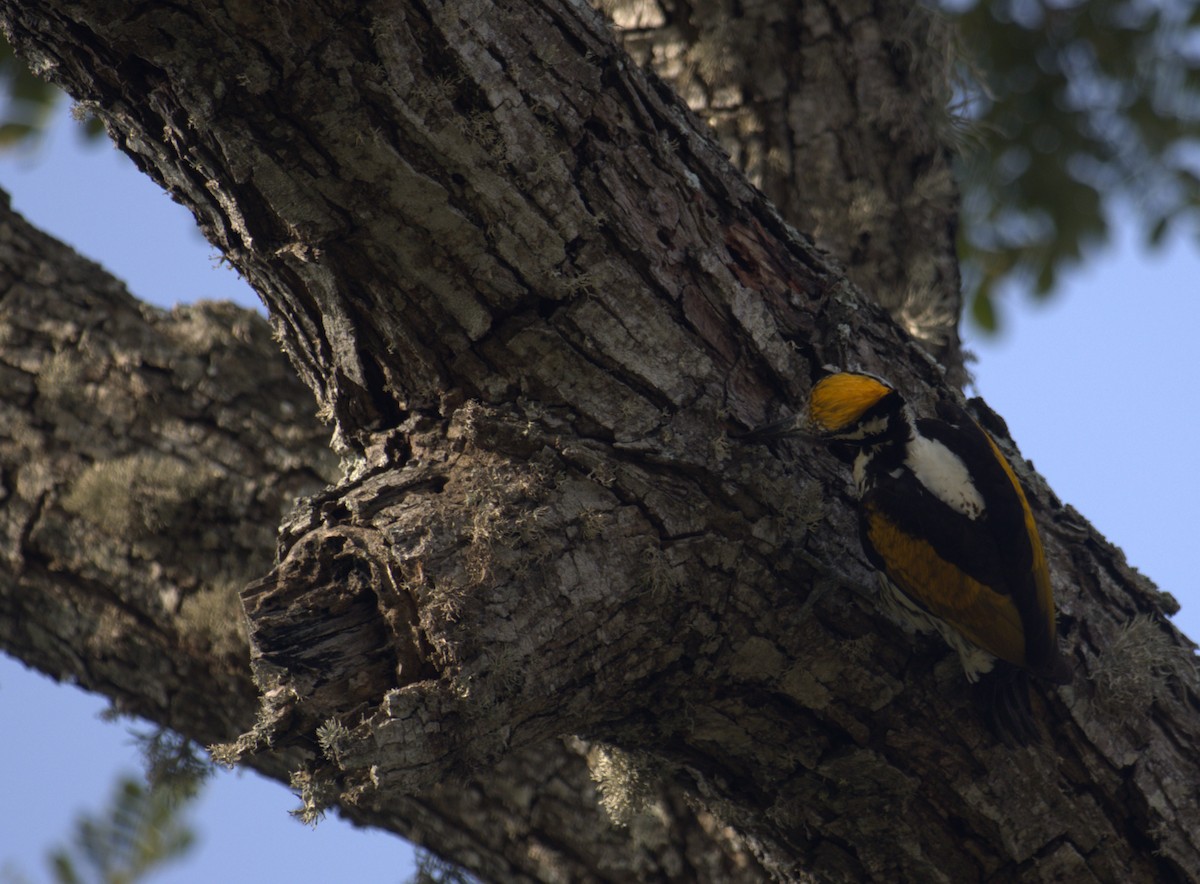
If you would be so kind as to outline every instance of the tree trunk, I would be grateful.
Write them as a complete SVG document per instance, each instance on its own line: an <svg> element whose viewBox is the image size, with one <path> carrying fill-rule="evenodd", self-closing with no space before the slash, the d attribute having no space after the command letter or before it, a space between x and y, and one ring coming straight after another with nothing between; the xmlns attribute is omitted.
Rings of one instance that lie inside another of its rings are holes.
<svg viewBox="0 0 1200 884"><path fill-rule="evenodd" d="M945 384L941 371L735 171L670 88L631 65L600 17L581 6L548 2L294 5L286 12L241 4L150 5L115 21L103 3L0 4L13 44L101 115L121 147L183 203L265 299L276 334L331 425L344 475L286 516L274 567L243 589L260 714L230 635L197 641L182 600L246 579L265 548L264 515L327 473L304 413L246 315L201 307L193 320L148 317L120 296L89 314L64 295L59 324L14 311L4 349L21 433L4 459L6 552L14 567L0 597L4 648L61 677L67 675L282 779L290 770L313 812L325 806L406 835L495 880L753 879L1186 881L1200 865L1196 797L1197 686L1188 643L1162 617L1172 606L1018 460L1047 541L1075 683L1038 692L1047 744L1019 751L998 746L981 726L956 663L939 644L905 634L877 612L843 472L826 453L799 443L768 451L730 434L797 408L821 364L862 366L885 374L923 403ZM111 429L53 435L38 416L43 386L96 399L84 417ZM894 60L882 13L848 15L833 5L816 9L860 52ZM902 128L869 127L862 150L940 157ZM195 368L239 343L246 359L228 381ZM146 429L127 444L88 451L80 440L122 436L118 419ZM949 237L929 246L940 287L952 262ZM839 210L799 191L814 224ZM48 602L69 595L76 615L59 624ZM22 335L41 327L59 343L31 350ZM24 280L68 259L27 258ZM114 374L151 395L117 397ZM115 486L132 501L100 519ZM154 668L97 666L147 656ZM913 76L911 95L937 95ZM873 259L864 280L887 279Z"/></svg>
<svg viewBox="0 0 1200 884"><path fill-rule="evenodd" d="M665 4L649 0L604 0L632 57L665 78L711 128L735 162L785 217L837 260L860 291L881 305L946 368L949 382L960 387L966 377L958 332L961 298L956 249L957 196L947 145L955 126L945 107L953 99L948 71L954 60L949 25L940 17L905 3L876 3L867 15L853 4L833 2L743 4L717 0Z"/></svg>

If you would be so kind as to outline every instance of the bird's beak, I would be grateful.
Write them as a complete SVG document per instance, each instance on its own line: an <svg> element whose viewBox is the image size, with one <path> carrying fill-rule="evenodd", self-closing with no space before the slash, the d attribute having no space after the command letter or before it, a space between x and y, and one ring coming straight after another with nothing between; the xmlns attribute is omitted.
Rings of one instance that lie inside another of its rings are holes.
<svg viewBox="0 0 1200 884"><path fill-rule="evenodd" d="M782 420L750 430L740 436L743 441L752 442L765 442L775 439L786 437L798 437L815 440L817 436L811 426L811 422L807 409Z"/></svg>

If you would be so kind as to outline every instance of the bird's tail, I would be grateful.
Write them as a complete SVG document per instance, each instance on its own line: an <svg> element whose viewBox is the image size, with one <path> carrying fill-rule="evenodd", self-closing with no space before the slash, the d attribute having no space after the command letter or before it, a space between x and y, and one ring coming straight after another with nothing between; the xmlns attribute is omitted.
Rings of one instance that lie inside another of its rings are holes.
<svg viewBox="0 0 1200 884"><path fill-rule="evenodd" d="M1010 747L1029 746L1042 742L1042 735L1037 726L1031 703L1030 682L1029 674L1024 670L998 660L992 671L981 676L975 688L977 701L983 706L983 715L998 739Z"/></svg>

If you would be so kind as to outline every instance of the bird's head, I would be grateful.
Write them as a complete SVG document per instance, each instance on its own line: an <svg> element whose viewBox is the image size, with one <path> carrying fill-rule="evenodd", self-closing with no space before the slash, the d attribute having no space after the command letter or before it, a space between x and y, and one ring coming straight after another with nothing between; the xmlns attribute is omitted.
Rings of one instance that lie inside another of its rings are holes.
<svg viewBox="0 0 1200 884"><path fill-rule="evenodd" d="M797 414L778 422L757 428L743 435L747 441L766 441L777 438L798 436L829 444L842 459L853 461L855 450L892 441L903 441L911 432L912 422L903 399L891 385L876 376L859 372L839 372L825 376L814 385L807 407Z"/></svg>
<svg viewBox="0 0 1200 884"><path fill-rule="evenodd" d="M875 376L856 372L839 372L824 377L814 385L807 408L800 422L802 430L821 440L859 445L872 445L893 437L900 430L904 415L904 400L890 384Z"/></svg>

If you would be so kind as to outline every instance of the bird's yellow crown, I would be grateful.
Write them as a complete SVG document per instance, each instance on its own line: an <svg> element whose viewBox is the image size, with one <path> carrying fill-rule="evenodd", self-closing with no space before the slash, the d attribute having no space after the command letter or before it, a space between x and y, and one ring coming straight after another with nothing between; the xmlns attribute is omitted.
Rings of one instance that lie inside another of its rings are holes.
<svg viewBox="0 0 1200 884"><path fill-rule="evenodd" d="M820 380L813 388L808 409L809 419L812 427L819 432L829 434L841 432L857 423L868 410L894 390L879 379L864 374L844 372L830 375Z"/></svg>

